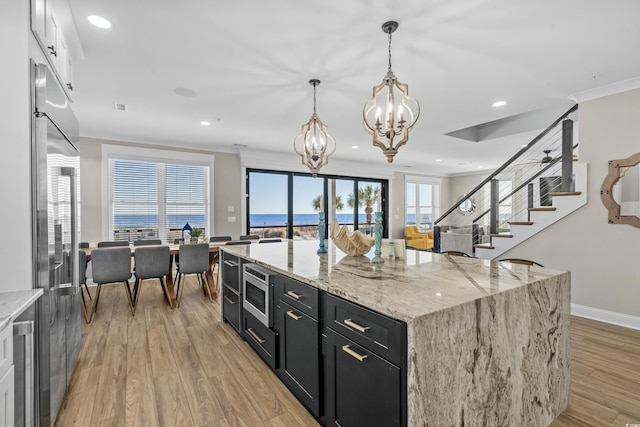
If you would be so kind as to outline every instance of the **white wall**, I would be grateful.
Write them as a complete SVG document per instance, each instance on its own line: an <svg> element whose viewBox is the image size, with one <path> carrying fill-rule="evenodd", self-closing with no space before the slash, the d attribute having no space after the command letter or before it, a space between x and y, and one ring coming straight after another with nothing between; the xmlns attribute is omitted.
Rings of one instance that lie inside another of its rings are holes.
<svg viewBox="0 0 640 427"><path fill-rule="evenodd" d="M634 316L640 316L640 270L637 265L640 243L640 229L625 225L608 224L606 210L600 199L600 187L607 173L607 160L625 158L640 151L640 89L625 92L584 102L579 107L580 162L588 162L588 203L582 208L508 252L503 256L533 259L548 267L572 271L572 303Z"/></svg>
<svg viewBox="0 0 640 427"><path fill-rule="evenodd" d="M93 243L106 239L102 234L103 227L102 208L102 145L106 144L138 147L215 155L214 176L214 228L211 234L222 235L228 235L235 237L240 236L244 218L242 214L242 179L239 156L235 154L211 152L186 149L177 149L172 147L141 144L128 142L104 140L89 138L81 138L79 145L81 164L81 235L80 240ZM237 221L233 223L228 221L228 216L236 216ZM234 206L235 213L228 213L228 206Z"/></svg>
<svg viewBox="0 0 640 427"><path fill-rule="evenodd" d="M0 258L0 269L3 275L0 284L0 291L32 289L32 261L31 184L31 149L29 51L30 36L29 23L29 1L3 0L0 4L0 93L2 97L0 104L0 116L2 123L0 127L0 139L3 154L0 160L0 181L2 185L0 221L7 228L5 233L10 240L10 247L6 245Z"/></svg>

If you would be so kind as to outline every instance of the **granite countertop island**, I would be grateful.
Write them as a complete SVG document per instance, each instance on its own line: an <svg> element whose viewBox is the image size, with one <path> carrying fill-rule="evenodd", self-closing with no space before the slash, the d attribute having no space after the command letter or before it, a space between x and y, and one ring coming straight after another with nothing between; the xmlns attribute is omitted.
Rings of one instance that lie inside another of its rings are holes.
<svg viewBox="0 0 640 427"><path fill-rule="evenodd" d="M570 316L570 273L516 264L444 255L407 249L405 260L386 259L382 264L371 264L372 252L366 256L348 257L328 241L328 253L316 254L318 241L287 241L289 242L222 247L226 251L403 322L407 323L407 416L409 426L436 425L513 425L546 426L569 404L570 384L569 324Z"/></svg>

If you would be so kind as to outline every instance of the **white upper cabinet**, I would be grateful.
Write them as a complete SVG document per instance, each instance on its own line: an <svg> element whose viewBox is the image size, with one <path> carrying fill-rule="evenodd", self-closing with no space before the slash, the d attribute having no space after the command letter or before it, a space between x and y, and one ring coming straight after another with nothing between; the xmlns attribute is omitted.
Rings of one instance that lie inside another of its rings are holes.
<svg viewBox="0 0 640 427"><path fill-rule="evenodd" d="M49 62L67 95L71 99L73 87L73 76L71 64L72 64L71 53L56 14L51 5L51 0L31 0L31 28L33 33Z"/></svg>

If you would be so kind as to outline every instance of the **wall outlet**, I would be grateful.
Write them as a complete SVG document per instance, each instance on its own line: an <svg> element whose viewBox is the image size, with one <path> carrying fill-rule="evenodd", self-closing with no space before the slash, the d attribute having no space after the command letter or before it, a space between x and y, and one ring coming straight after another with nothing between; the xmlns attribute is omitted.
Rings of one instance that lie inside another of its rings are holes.
<svg viewBox="0 0 640 427"><path fill-rule="evenodd" d="M231 223L235 223L236 221L236 216L228 216L228 222Z"/></svg>
<svg viewBox="0 0 640 427"><path fill-rule="evenodd" d="M228 209L227 207L228 212L235 212L235 206L231 205L228 205Z"/></svg>

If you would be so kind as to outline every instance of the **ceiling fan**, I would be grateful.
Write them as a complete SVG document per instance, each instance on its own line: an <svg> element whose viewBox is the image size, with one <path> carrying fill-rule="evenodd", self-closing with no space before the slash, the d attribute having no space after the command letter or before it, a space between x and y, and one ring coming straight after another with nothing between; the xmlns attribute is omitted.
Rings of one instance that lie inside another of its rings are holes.
<svg viewBox="0 0 640 427"><path fill-rule="evenodd" d="M560 160L560 157L553 157L549 154L553 151L549 149L545 150L543 150L544 156L542 159L530 159L530 161L521 163L522 165L529 164L537 164L542 165L550 163L557 160ZM575 154L573 154L573 161L577 161L579 157Z"/></svg>

